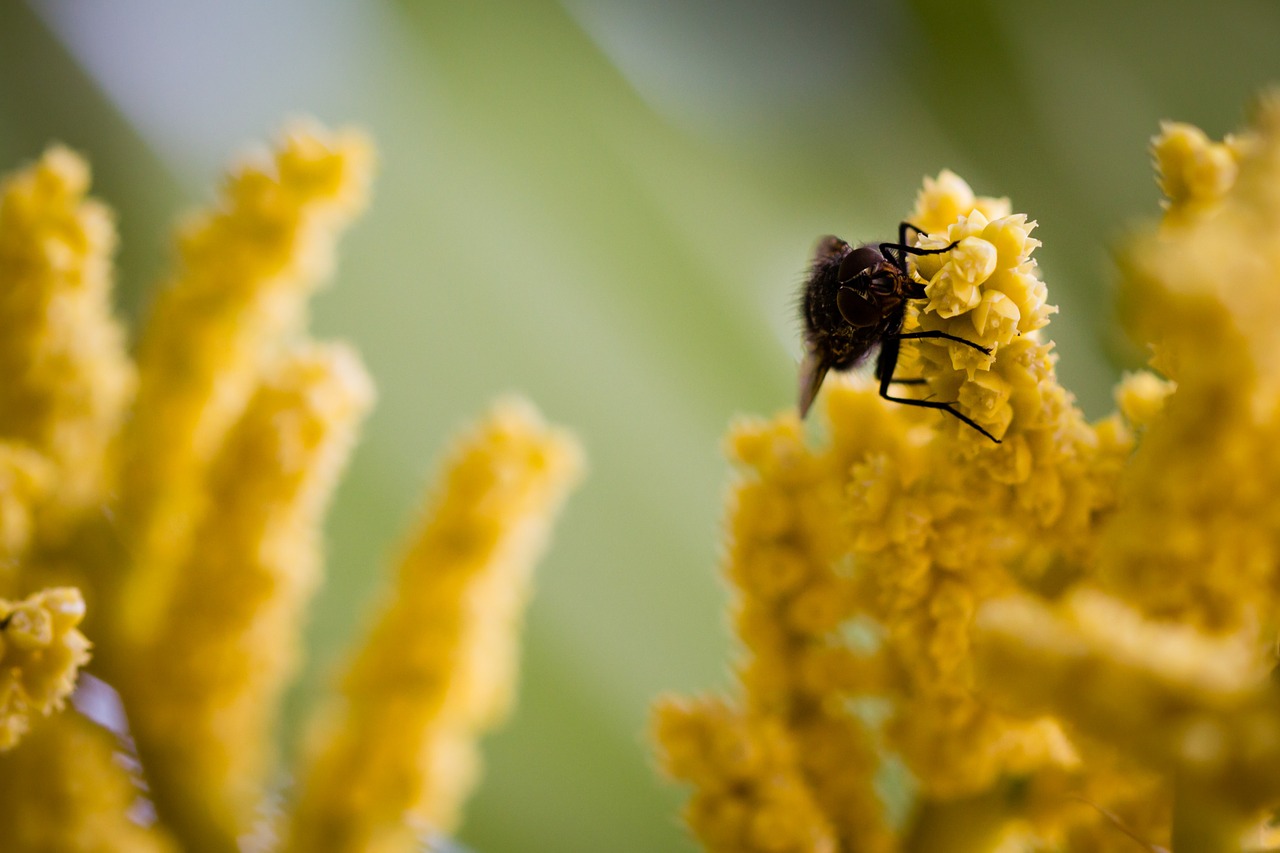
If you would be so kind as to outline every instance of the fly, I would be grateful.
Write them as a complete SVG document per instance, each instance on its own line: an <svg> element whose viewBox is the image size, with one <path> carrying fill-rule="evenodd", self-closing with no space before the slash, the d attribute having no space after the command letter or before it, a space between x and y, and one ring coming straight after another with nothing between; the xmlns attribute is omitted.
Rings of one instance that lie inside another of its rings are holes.
<svg viewBox="0 0 1280 853"><path fill-rule="evenodd" d="M990 355L990 349L971 341L939 331L902 332L908 301L926 298L924 285L909 276L906 257L941 254L955 248L956 242L940 249L920 249L906 244L908 232L925 233L914 225L903 221L899 226L897 243L864 244L855 248L840 238L828 235L819 241L802 296L805 354L799 378L799 410L802 417L807 414L828 372L849 370L866 360L879 347L875 370L880 396L891 402L945 411L997 444L1001 441L951 403L892 396L890 385L924 384L924 379L894 379L901 340L938 339L953 341Z"/></svg>

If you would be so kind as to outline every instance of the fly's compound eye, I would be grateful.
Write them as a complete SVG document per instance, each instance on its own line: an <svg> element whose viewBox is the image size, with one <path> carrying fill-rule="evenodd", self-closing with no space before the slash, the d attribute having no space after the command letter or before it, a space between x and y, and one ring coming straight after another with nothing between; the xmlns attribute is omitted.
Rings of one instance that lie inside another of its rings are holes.
<svg viewBox="0 0 1280 853"><path fill-rule="evenodd" d="M877 304L873 302L860 292L850 287L842 287L837 291L836 298L837 307L844 320L857 329L874 325L881 320L883 313Z"/></svg>
<svg viewBox="0 0 1280 853"><path fill-rule="evenodd" d="M884 262L884 257L879 251L870 247L861 247L850 252L841 262L838 272L838 280L842 283L849 282L862 272Z"/></svg>

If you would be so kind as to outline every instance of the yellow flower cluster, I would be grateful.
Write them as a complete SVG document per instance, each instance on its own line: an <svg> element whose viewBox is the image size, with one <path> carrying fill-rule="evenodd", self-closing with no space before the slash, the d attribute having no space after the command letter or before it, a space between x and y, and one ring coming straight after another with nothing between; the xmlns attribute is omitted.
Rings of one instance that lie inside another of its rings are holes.
<svg viewBox="0 0 1280 853"><path fill-rule="evenodd" d="M302 798L293 809L269 802L280 772L274 747L281 695L299 664L302 615L322 576L323 515L374 391L357 355L347 346L314 342L306 334L306 299L331 271L337 236L364 206L374 159L363 135L300 125L287 133L270 157L245 163L230 176L214 209L191 218L179 236L179 268L158 298L133 360L109 308L113 230L108 210L87 198L88 168L78 156L58 147L0 187L0 372L15 379L0 384L0 592L28 598L0 605L0 653L5 664L0 736L0 817L6 848L52 850L235 850L249 835L297 837L296 850L357 850L375 829L384 850L412 850L416 832L450 832L474 777L451 772L505 705L516 668L515 637L533 563L581 466L572 437L545 426L526 403L500 406L452 456L424 534L401 568L396 603L386 609L333 710L318 715L315 756L298 774ZM94 672L117 690L147 786L143 792L117 754L121 747L96 716L71 711L43 719L71 691L89 643L95 643ZM269 810L279 811L278 826L262 827ZM354 788L361 810L344 809ZM363 788L344 774L355 767Z"/></svg>
<svg viewBox="0 0 1280 853"><path fill-rule="evenodd" d="M12 748L27 730L32 718L60 709L73 688L78 669L88 661L88 641L77 628L85 613L84 601L78 590L70 588L54 588L37 593L19 602L0 601L0 749Z"/></svg>
<svg viewBox="0 0 1280 853"><path fill-rule="evenodd" d="M931 397L950 401L1002 440L998 445L944 414L885 403L866 382L827 383L824 443L807 442L794 415L736 424L729 435L730 454L742 472L729 501L725 572L733 586L735 626L742 645L738 701L663 699L656 713L656 736L666 772L695 786L687 821L708 849L730 851L1122 850L1171 844L1176 851L1239 850L1280 805L1273 775L1280 732L1280 694L1272 680L1280 572L1280 335L1258 321L1280 311L1280 98L1263 102L1253 129L1221 144L1184 125L1166 125L1154 148L1168 207L1160 230L1134 239L1121 257L1127 322L1136 340L1152 345L1164 379L1146 371L1127 376L1115 390L1119 413L1090 425L1055 378L1052 344L1037 337L1051 312L1032 257L1031 222L947 172L928 182L908 220L926 230L917 245L951 250L919 258L913 272L927 287L906 328L942 331L992 348L990 357L944 340L905 341L900 377L924 376ZM782 786L794 811L767 837L750 830L770 810L769 784Z"/></svg>
<svg viewBox="0 0 1280 853"><path fill-rule="evenodd" d="M793 414L771 423L741 423L729 437L730 454L754 475L737 486L731 500L727 572L739 594L733 619L748 652L738 669L745 690L744 709L728 709L716 702L676 703L659 709L659 731L666 749L664 760L670 773L700 785L688 815L704 840L741 838L741 844L719 843L714 850L812 850L809 839L820 838L843 845L855 837L866 850L883 849L888 834L873 786L877 761L871 731L847 704L825 701L841 685L879 681L878 661L868 659L834 639L856 605L856 590L840 566L846 535L837 522L842 489L831 473L838 465L829 454L816 454L805 448L798 419ZM772 785L782 785L785 799L813 803L787 822L772 822L769 844L753 842L757 804L777 797ZM767 733L771 744L759 745L759 764L724 763L716 758L744 753L743 741ZM727 746L719 744L715 732L727 724L733 727ZM751 786L740 783L744 774L757 778Z"/></svg>
<svg viewBox="0 0 1280 853"><path fill-rule="evenodd" d="M981 603L1020 584L1065 584L1063 559L1078 559L1090 550L1090 519L1113 501L1113 474L1131 444L1117 420L1096 432L1087 426L1054 376L1050 347L1032 334L1047 321L1046 291L1029 256L1035 247L1026 218L1009 214L1007 201L977 198L961 179L947 172L927 184L910 219L932 230L920 244L953 250L930 258L928 300L907 327L941 330L992 347L991 357L944 341L921 340L912 360L931 387L1004 440L998 446L962 424L917 409L888 406L865 384L833 384L824 399L831 443L821 450L807 446L795 416L738 425L730 435L731 456L748 472L731 499L726 571L738 593L736 624L747 654L740 668L746 709L783 725L825 820L835 826L840 850L893 850L894 834L874 783L887 769L881 746L887 741L918 782L922 802L976 796L1008 777L1075 759L1059 727L1000 716L974 695L969 623ZM680 756L667 751L670 770L679 776Z"/></svg>
<svg viewBox="0 0 1280 853"><path fill-rule="evenodd" d="M812 798L812 793L801 773L796 748L776 719L742 712L719 700L707 699L691 703L673 701L658 707L655 723L656 734L668 752L668 772L697 786L698 792L684 814L690 827L711 848L719 850L798 850L831 853L837 850L834 830Z"/></svg>
<svg viewBox="0 0 1280 853"><path fill-rule="evenodd" d="M999 439L1009 432L1016 413L1019 421L1012 433L1032 432L1038 421L1056 418L1061 401L1037 400L1031 391L1052 373L1049 347L1036 341L1031 333L1045 326L1056 308L1047 304L1047 290L1030 255L1041 244L1029 235L1036 225L1021 214L1011 214L1008 199L976 197L966 183L953 173L944 171L935 181L927 179L909 221L928 232L918 245L931 250L954 246L948 253L918 257L916 273L926 283L927 302L911 315L906 331L940 331L990 348L991 355L946 340L926 339L918 342L919 374L927 380L928 394L937 399L958 400L959 408Z"/></svg>

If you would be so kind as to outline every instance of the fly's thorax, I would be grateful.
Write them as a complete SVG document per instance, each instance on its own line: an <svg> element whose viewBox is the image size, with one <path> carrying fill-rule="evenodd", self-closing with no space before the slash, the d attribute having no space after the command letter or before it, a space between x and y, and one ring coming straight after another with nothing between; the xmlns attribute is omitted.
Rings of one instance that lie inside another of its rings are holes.
<svg viewBox="0 0 1280 853"><path fill-rule="evenodd" d="M803 313L808 347L827 364L836 369L843 369L857 363L870 352L885 334L893 334L900 330L911 280L872 243L854 247L835 237L822 238L816 249L804 295Z"/></svg>

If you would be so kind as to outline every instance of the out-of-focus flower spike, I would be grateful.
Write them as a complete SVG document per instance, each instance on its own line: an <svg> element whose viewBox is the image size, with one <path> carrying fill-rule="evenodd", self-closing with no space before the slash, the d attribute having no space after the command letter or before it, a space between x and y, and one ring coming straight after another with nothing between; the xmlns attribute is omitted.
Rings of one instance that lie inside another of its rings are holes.
<svg viewBox="0 0 1280 853"><path fill-rule="evenodd" d="M1174 849L1214 850L1237 849L1243 833L1280 794L1274 768L1280 760L1280 692L1269 675L1270 664L1248 633L1216 638L1203 634L1191 625L1147 622L1136 611L1098 592L1086 590L1074 593L1058 608L1026 596L990 601L977 617L975 661L984 693L1004 707L1022 715L1053 713L1084 735L1129 754L1175 783ZM1232 847L1207 846L1200 839L1212 824L1211 834L1235 839Z"/></svg>
<svg viewBox="0 0 1280 853"><path fill-rule="evenodd" d="M152 808L126 766L114 735L71 710L39 723L18 747L0 756L0 848L17 851L58 851L62 853L100 853L104 851L129 851L133 853L177 853L181 848L155 823Z"/></svg>
<svg viewBox="0 0 1280 853"><path fill-rule="evenodd" d="M1280 148L1280 102L1274 94L1260 102L1254 126L1237 142L1234 181L1210 211L1186 217L1175 226L1133 238L1120 255L1124 315L1133 339L1158 351L1160 369L1178 383L1167 388L1126 471L1122 506L1107 527L1101 569L1114 591L1149 615L1194 623L1213 632L1229 633L1273 619L1270 604L1278 587L1275 498L1280 485L1280 463L1273 440L1280 422L1280 339L1270 319L1280 314Z"/></svg>
<svg viewBox="0 0 1280 853"><path fill-rule="evenodd" d="M299 784L285 849L344 851L401 848L415 833L452 831L460 804L477 775L476 737L506 711L512 696L516 637L530 572L563 500L579 477L582 464L577 442L561 431L547 426L527 402L503 401L458 443L446 461L438 493L400 565L392 596L342 682L342 696L317 723Z"/></svg>
<svg viewBox="0 0 1280 853"><path fill-rule="evenodd" d="M72 588L53 588L36 593L18 602L0 601L0 751L13 748L27 731L33 720L60 710L74 687L78 671L89 659L89 642L77 629L85 614L84 602L79 590Z"/></svg>
<svg viewBox="0 0 1280 853"><path fill-rule="evenodd" d="M111 257L117 241L111 211L88 197L89 166L74 152L55 145L34 164L8 178L0 187L0 329L0 439L24 443L50 460L56 473L40 534L58 540L78 513L101 498L107 485L104 461L134 387L134 370L125 352L123 329L111 313Z"/></svg>
<svg viewBox="0 0 1280 853"><path fill-rule="evenodd" d="M182 563L168 609L147 644L135 651L123 685L133 713L134 732L153 784L160 815L192 849L208 849L215 838L228 845L250 828L274 764L274 727L281 695L297 665L301 613L320 578L322 517L361 420L372 400L372 385L355 353L345 346L312 346L289 355L268 373L211 465L208 478L208 511L195 528L199 544Z"/></svg>
<svg viewBox="0 0 1280 853"><path fill-rule="evenodd" d="M288 131L269 160L246 163L231 175L216 206L192 219L181 234L179 268L154 306L140 340L138 406L125 436L122 519L133 546L134 566L121 599L129 605L120 622L133 640L145 637L168 602L175 571L182 560L199 507L204 471L256 386L264 366L289 345L305 314L306 300L329 271L337 234L363 207L374 162L370 142L354 131L330 133L307 124Z"/></svg>

